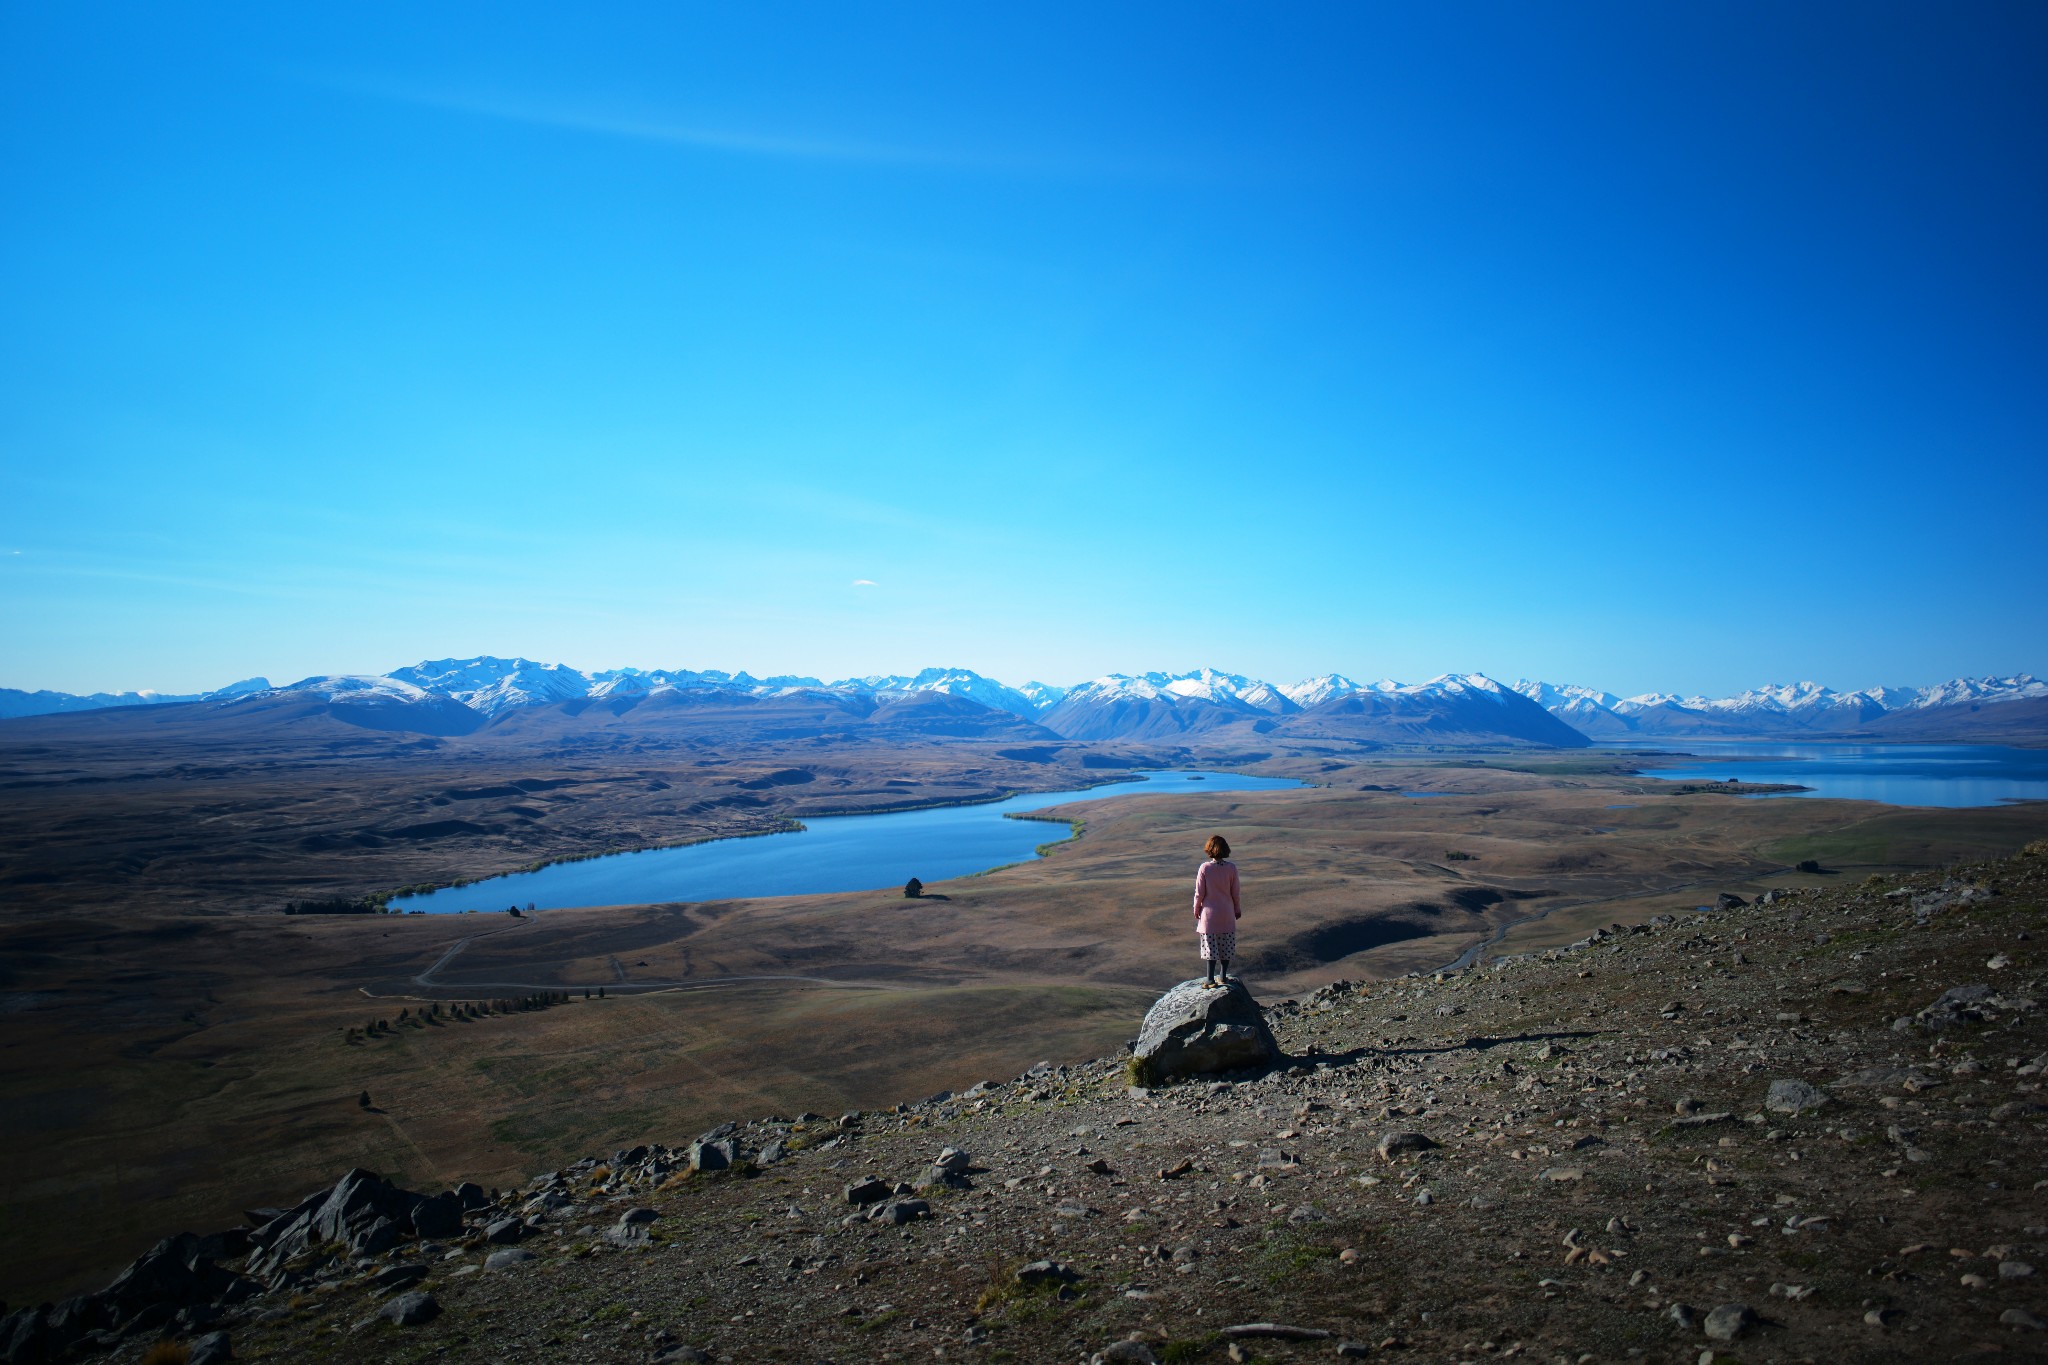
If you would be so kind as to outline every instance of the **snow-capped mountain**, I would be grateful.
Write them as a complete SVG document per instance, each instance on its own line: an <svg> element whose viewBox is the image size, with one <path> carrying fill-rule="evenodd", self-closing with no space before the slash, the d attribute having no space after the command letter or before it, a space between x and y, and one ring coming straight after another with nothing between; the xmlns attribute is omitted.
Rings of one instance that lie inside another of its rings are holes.
<svg viewBox="0 0 2048 1365"><path fill-rule="evenodd" d="M2003 678L1957 679L1927 687L1889 686L1841 693L1813 681L1761 686L1727 698L1651 693L1622 698L1590 688L1523 681L1515 689L1594 738L1698 736L1716 734L1750 737L1807 733L1843 733L1875 725L1892 716L1956 706L1975 706L2048 697L2048 685L2026 673Z"/></svg>
<svg viewBox="0 0 2048 1365"><path fill-rule="evenodd" d="M561 664L542 664L522 658L508 660L484 656L462 660L444 659L393 670L387 677L461 703L489 717L511 708L585 697L591 692L592 680L578 671Z"/></svg>
<svg viewBox="0 0 2048 1365"><path fill-rule="evenodd" d="M758 676L714 670L620 668L590 672L524 658L481 657L422 661L381 675L319 675L278 688L256 677L205 694L175 695L140 692L84 696L0 689L0 718L181 703L232 705L251 698L303 697L357 712L377 711L381 727L401 728L407 706L431 713L436 733L455 733L553 706L577 715L588 702L605 702L612 716L662 696L696 706L810 697L859 707L861 714L926 697L932 705L967 706L967 716L1001 712L1073 740L1144 739L1222 732L1426 740L1455 733L1493 736L1487 742L1567 744L1592 739L1937 734L1947 715L2010 702L2048 703L2048 685L2030 674L1955 680L1924 687L1888 686L1841 693L1813 681L1767 685L1722 698L1655 692L1623 697L1592 687L1523 680L1509 687L1481 673L1445 674L1413 685L1387 679L1365 684L1334 672L1284 685L1214 669L1105 675L1068 688L1033 681L1016 688L964 668L928 668L914 674L871 675L828 682L807 675Z"/></svg>
<svg viewBox="0 0 2048 1365"><path fill-rule="evenodd" d="M1277 689L1297 706L1305 709L1318 705L1335 697L1362 690L1361 685L1340 673L1323 675Z"/></svg>
<svg viewBox="0 0 2048 1365"><path fill-rule="evenodd" d="M935 692L967 698L988 707L1027 717L1035 716L1044 707L1038 699L1050 693L1063 695L1063 690L1036 683L1027 684L1025 689L1013 688L968 670L955 668L926 668L914 676L880 675L843 680L829 685L832 689L877 693L904 692ZM1036 697L1027 689L1037 689Z"/></svg>
<svg viewBox="0 0 2048 1365"><path fill-rule="evenodd" d="M269 690L272 686L265 677L253 677L208 692L193 694L173 694L147 690L116 693L71 694L47 690L28 691L0 688L0 719L124 707L172 704L231 698Z"/></svg>

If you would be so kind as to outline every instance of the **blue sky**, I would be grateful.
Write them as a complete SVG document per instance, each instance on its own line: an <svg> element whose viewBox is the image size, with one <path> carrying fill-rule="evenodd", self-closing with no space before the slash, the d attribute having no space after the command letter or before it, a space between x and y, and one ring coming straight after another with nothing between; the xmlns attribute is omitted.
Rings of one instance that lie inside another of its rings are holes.
<svg viewBox="0 0 2048 1365"><path fill-rule="evenodd" d="M2048 476L2048 9L2030 5L1623 5L746 6L273 6L7 6L0 24L0 687L186 689L491 651L560 661L841 675L956 663L1011 681L1212 665L1284 681L1329 670L1410 680L1449 670L1706 693L1807 676L1847 688L2048 666L2042 551Z"/></svg>

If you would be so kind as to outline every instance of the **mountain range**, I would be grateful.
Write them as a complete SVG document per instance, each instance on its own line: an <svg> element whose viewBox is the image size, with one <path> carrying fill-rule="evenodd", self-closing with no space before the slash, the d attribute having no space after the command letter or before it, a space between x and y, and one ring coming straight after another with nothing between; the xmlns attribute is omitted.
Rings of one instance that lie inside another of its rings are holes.
<svg viewBox="0 0 2048 1365"><path fill-rule="evenodd" d="M1016 688L965 669L929 668L913 675L876 675L835 680L703 670L625 668L587 673L560 664L484 656L426 661L379 675L320 675L275 688L260 677L202 694L121 693L84 695L0 689L0 719L132 707L189 706L279 717L302 715L306 706L370 728L449 734L544 725L609 725L634 712L698 725L719 714L807 725L837 721L909 726L917 732L1091 741L1241 734L1407 743L1508 744L1574 747L1601 741L1714 737L1940 737L1946 726L1996 703L2022 703L1993 719L2032 725L2048 713L2048 685L2028 674L1839 693L1813 682L1766 686L1723 699L1658 693L1622 697L1590 687L1523 680L1509 686L1480 674L1446 674L1421 683L1361 682L1333 673L1283 685L1209 669L1183 673L1112 674L1066 688L1034 681Z"/></svg>

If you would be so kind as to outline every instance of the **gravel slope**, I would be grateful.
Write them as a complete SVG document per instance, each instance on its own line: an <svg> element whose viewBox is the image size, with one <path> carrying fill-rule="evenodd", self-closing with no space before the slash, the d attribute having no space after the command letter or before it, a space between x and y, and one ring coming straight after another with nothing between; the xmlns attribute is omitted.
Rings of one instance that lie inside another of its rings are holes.
<svg viewBox="0 0 2048 1365"><path fill-rule="evenodd" d="M472 1217L467 1238L354 1261L314 1252L219 1320L238 1359L389 1361L1305 1360L1358 1354L1410 1361L1920 1360L2048 1352L2048 1185L2042 1008L2048 855L1702 913L1447 977L1333 988L1274 1008L1270 1020L1293 1065L1266 1075L1134 1091L1119 1059L1055 1068L892 1111L739 1126L732 1170L692 1173L684 1150L652 1147L552 1173ZM511 1257L480 1229L522 1215ZM134 1360L147 1341L135 1334L105 1355Z"/></svg>

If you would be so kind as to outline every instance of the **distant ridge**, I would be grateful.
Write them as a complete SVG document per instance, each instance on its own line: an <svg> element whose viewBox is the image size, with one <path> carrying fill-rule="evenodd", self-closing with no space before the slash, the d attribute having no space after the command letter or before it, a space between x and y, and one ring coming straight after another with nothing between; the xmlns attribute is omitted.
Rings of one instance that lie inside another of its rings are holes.
<svg viewBox="0 0 2048 1365"><path fill-rule="evenodd" d="M1867 735L1880 738L1911 733L1938 736L1950 717L1985 706L2048 699L2048 685L2028 673L2008 677L1960 678L1927 687L1877 687L1842 694L1815 682L1766 685L1725 699L1650 693L1624 699L1592 688L1517 681L1515 690L1596 740L1647 738Z"/></svg>
<svg viewBox="0 0 2048 1365"><path fill-rule="evenodd" d="M1033 681L1017 688L960 667L839 679L710 670L624 668L586 673L562 664L482 656L424 661L377 675L318 675L275 688L259 677L201 694L122 693L85 695L0 689L0 719L176 704L242 706L259 699L301 698L337 708L344 719L373 728L453 734L499 725L523 710L557 708L561 725L601 707L614 718L656 699L718 703L809 698L833 714L860 715L865 723L944 725L951 731L1092 741L1251 734L1407 743L1524 744L1567 747L1612 740L1761 737L2018 738L2048 733L2048 685L2029 674L1952 681L1924 687L1878 687L1843 693L1812 682L1765 686L1726 699L1654 693L1625 697L1589 687L1523 680L1508 686L1479 673L1447 674L1413 685L1386 679L1364 684L1337 673L1281 685L1209 668L1180 673L1111 674L1068 687ZM960 703L940 711L895 711L894 704L922 696ZM1981 719L1983 708L2018 702L2033 703ZM983 711L1001 713L1023 724L974 719Z"/></svg>

